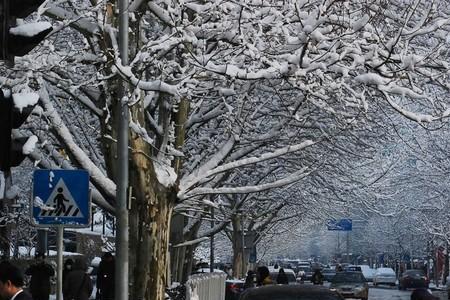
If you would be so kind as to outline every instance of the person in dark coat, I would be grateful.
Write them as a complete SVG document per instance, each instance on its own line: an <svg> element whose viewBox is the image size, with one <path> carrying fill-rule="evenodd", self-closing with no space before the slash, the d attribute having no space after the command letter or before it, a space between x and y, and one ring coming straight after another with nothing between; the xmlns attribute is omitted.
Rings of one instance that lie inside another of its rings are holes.
<svg viewBox="0 0 450 300"><path fill-rule="evenodd" d="M280 268L279 271L277 278L276 277L277 284L288 284L288 278L283 268Z"/></svg>
<svg viewBox="0 0 450 300"><path fill-rule="evenodd" d="M265 266L259 266L257 270L257 286L260 286L273 284L272 279L271 280L269 269Z"/></svg>
<svg viewBox="0 0 450 300"><path fill-rule="evenodd" d="M30 290L33 300L49 300L49 296L51 287L50 282L50 278L54 276L54 271L51 265L46 262L44 254L36 254L36 263L31 265L26 271L25 274L31 276L30 285Z"/></svg>
<svg viewBox="0 0 450 300"><path fill-rule="evenodd" d="M62 277L63 283L69 272L73 270L73 266L74 262L73 259L69 258L64 262L63 269Z"/></svg>
<svg viewBox="0 0 450 300"><path fill-rule="evenodd" d="M0 295L1 299L10 299L14 298L14 300L33 300L31 296L26 292L22 289L24 282L24 278L22 273L18 267L7 261L0 262Z"/></svg>
<svg viewBox="0 0 450 300"><path fill-rule="evenodd" d="M93 290L93 286L90 278L88 274L86 273L87 269L87 265L83 257L77 257L74 262L73 266L73 270L68 273L63 283L63 300L88 300Z"/></svg>
<svg viewBox="0 0 450 300"><path fill-rule="evenodd" d="M109 251L103 255L103 256L98 268L97 275L97 282L98 296L100 296L100 300L114 300L114 294L115 286L114 282L115 278L115 263L113 255Z"/></svg>
<svg viewBox="0 0 450 300"><path fill-rule="evenodd" d="M439 300L439 297L436 297L429 293L427 289L426 289L420 288L422 289L416 289L412 292L410 300Z"/></svg>
<svg viewBox="0 0 450 300"><path fill-rule="evenodd" d="M246 279L245 280L244 287L245 289L255 287L255 283L256 275L254 271L253 270L249 270L247 273Z"/></svg>
<svg viewBox="0 0 450 300"><path fill-rule="evenodd" d="M322 273L321 272L319 268L315 269L314 273L311 280L312 281L314 285L322 285L323 283L324 278Z"/></svg>

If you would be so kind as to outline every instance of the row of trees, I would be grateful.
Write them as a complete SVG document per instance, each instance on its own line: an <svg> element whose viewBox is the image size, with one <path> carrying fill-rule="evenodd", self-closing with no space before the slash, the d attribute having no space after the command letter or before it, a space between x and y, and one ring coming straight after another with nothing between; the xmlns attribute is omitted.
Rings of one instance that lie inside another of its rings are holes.
<svg viewBox="0 0 450 300"><path fill-rule="evenodd" d="M49 39L31 55L18 59L13 70L2 65L0 81L3 87L18 91L39 90L40 101L28 130L39 138L38 146L30 156L39 168L83 168L90 172L94 203L114 214L117 171L117 101L125 101L130 109L130 185L133 189L130 217L130 249L131 299L163 299L167 278L168 260L172 260L174 278L184 278L190 266L177 264L192 256L195 244L220 231L237 232L236 217L244 212L249 214L248 229L262 234L284 219L304 216L305 209L318 211L332 199L345 203L355 200L356 184L349 176L353 173L352 159L368 157L371 147L385 135L373 125L387 120L385 115L394 111L421 124L446 120L449 113L445 98L440 97L447 89L448 58L446 52L448 25L447 1L315 1L274 0L216 1L130 1L130 66L122 66L117 47L117 7L113 0L80 0L76 4L69 0L46 4L35 18L48 18L55 27ZM216 222L211 230L199 234L200 222L209 218L213 207ZM118 99L119 79L128 81L131 88L125 99ZM292 186L283 193L275 189ZM26 132L13 132L17 137Z"/></svg>

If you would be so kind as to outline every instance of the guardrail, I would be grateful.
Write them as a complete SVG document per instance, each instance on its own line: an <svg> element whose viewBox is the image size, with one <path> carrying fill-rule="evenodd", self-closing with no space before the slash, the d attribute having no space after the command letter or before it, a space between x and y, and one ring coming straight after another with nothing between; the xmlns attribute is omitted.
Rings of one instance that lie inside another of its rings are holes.
<svg viewBox="0 0 450 300"><path fill-rule="evenodd" d="M205 273L203 274L197 274L191 275L186 283L186 300L225 300L225 286L226 274L220 273Z"/></svg>

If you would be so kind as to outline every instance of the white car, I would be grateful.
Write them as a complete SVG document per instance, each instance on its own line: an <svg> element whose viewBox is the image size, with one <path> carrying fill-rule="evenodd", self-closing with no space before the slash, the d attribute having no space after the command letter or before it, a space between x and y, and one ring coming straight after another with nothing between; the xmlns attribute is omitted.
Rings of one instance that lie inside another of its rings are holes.
<svg viewBox="0 0 450 300"><path fill-rule="evenodd" d="M397 281L396 275L393 269L391 268L386 268L382 267L384 268L378 268L375 273L373 279L373 285L376 286L380 284L386 284L394 286L396 285L396 279Z"/></svg>
<svg viewBox="0 0 450 300"><path fill-rule="evenodd" d="M289 285L293 284L297 284L296 276L294 271L292 269L284 268L283 269L284 271L287 276ZM270 266L268 267L270 274L270 276L273 282L276 283L276 281L279 271L280 268L276 268L272 266Z"/></svg>
<svg viewBox="0 0 450 300"><path fill-rule="evenodd" d="M373 269L368 265L357 265L360 267L363 274L367 281L373 281L374 273L375 275L375 270Z"/></svg>

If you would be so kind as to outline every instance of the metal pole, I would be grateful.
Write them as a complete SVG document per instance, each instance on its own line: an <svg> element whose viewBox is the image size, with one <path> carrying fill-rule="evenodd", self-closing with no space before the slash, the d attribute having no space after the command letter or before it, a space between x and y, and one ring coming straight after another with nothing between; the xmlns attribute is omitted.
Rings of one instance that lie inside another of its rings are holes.
<svg viewBox="0 0 450 300"><path fill-rule="evenodd" d="M123 79L120 85L118 104L119 119L118 134L118 167L117 190L117 207L116 211L117 221L116 244L116 253L115 288L115 300L128 300L129 264L129 227L127 195L127 191L129 179L128 143L129 131L129 111L127 101L123 101L127 98L128 85ZM129 0L119 0L119 46L121 62L123 66L128 66L128 32L129 28L128 19L128 12Z"/></svg>
<svg viewBox="0 0 450 300"><path fill-rule="evenodd" d="M9 170L5 170L3 174L5 182L4 181L3 201L2 206L4 215L7 216L9 212L11 201L11 199L8 199L7 193L8 191L12 186L12 176L10 168ZM3 240L2 247L2 258L5 259L9 259L10 255L10 226L6 220L4 226L2 229Z"/></svg>
<svg viewBox="0 0 450 300"><path fill-rule="evenodd" d="M347 233L346 240L347 238L346 245L347 243L346 247L347 249L346 248L347 252L346 254L347 258L347 263L350 263L349 254L349 231L347 231Z"/></svg>
<svg viewBox="0 0 450 300"><path fill-rule="evenodd" d="M38 238L37 253L43 253L47 255L48 249L47 245L48 235L48 229L46 228L42 228L44 229L39 229L37 230Z"/></svg>
<svg viewBox="0 0 450 300"><path fill-rule="evenodd" d="M341 260L340 249L340 234L338 230L337 232L337 255L339 259L339 260ZM340 261L338 261L340 262L342 261Z"/></svg>
<svg viewBox="0 0 450 300"><path fill-rule="evenodd" d="M245 253L245 249L244 224L244 215L242 212L241 217L241 228L242 246L242 277L245 277L246 273Z"/></svg>
<svg viewBox="0 0 450 300"><path fill-rule="evenodd" d="M94 231L94 219L95 211L95 207L92 207L91 214L91 231Z"/></svg>
<svg viewBox="0 0 450 300"><path fill-rule="evenodd" d="M210 273L214 272L214 234L211 234L210 241ZM214 227L214 209L215 208L211 207L211 229L215 228Z"/></svg>
<svg viewBox="0 0 450 300"><path fill-rule="evenodd" d="M60 225L60 226L57 227L57 285L56 298L57 300L61 300L63 299L62 292L62 286L63 282L62 281L63 261L63 233L64 227Z"/></svg>

